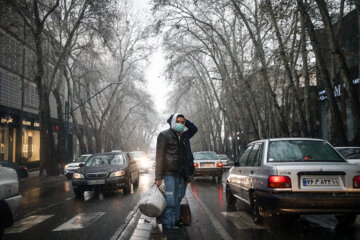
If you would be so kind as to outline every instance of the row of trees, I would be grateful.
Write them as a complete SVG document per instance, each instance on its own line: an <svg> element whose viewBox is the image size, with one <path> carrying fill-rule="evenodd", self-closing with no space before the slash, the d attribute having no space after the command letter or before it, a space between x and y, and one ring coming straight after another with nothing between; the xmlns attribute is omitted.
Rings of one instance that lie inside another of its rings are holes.
<svg viewBox="0 0 360 240"><path fill-rule="evenodd" d="M222 153L231 149L237 151L251 140L263 138L297 136L320 137L319 104L318 89L315 82L325 88L329 107L329 141L338 145L348 144L346 133L346 119L342 118L340 113L347 110L338 104L334 96L334 88L338 78L345 88L347 100L353 116L355 138L352 143L360 143L360 114L359 97L352 82L342 46L338 36L341 31L342 17L354 7L351 1L313 0L281 1L267 0L207 0L201 1L187 0L177 1L155 1L154 8L157 19L158 33L163 35L163 41L166 46L168 63L167 72L168 78L174 85L171 108L184 113L198 125L199 133L193 142L195 150L211 149ZM320 32L325 36L321 42L319 36ZM341 23L335 26L335 19ZM360 5L355 5L358 12ZM325 52L323 46L328 46Z"/></svg>
<svg viewBox="0 0 360 240"><path fill-rule="evenodd" d="M156 128L155 121L148 121L155 116L152 101L144 89L139 89L136 83L144 82L142 69L151 50L145 43L146 39L150 36L150 31L143 24L139 24L128 1L119 2L111 0L96 1L92 0L57 0L51 1L33 0L29 1L17 0L2 0L1 5L7 8L9 13L14 13L13 21L7 26L9 31L21 32L25 24L26 44L33 56L34 81L37 86L39 101L40 135L41 144L40 149L41 170L46 169L48 175L59 175L59 163L68 161L70 157L65 145L66 137L64 114L64 102L70 100L70 110L82 104L78 111L71 111L74 131L84 152L84 136L87 137L91 151L96 152L114 149L128 149L146 146L150 143L153 132ZM55 96L59 124L58 141L56 146L54 137L50 114L50 97ZM99 94L90 101L84 102L90 97L112 82L120 83L112 86Z"/></svg>

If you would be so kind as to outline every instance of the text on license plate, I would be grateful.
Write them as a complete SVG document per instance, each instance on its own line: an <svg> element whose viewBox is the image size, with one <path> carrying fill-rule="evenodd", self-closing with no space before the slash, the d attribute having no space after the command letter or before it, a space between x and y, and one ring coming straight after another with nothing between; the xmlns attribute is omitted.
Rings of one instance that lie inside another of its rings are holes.
<svg viewBox="0 0 360 240"><path fill-rule="evenodd" d="M331 178L309 177L305 177L303 178L302 179L302 185L305 186L340 186L339 179L337 178Z"/></svg>
<svg viewBox="0 0 360 240"><path fill-rule="evenodd" d="M105 184L105 180L103 179L99 179L101 180L88 180L87 183L89 185L96 185Z"/></svg>
<svg viewBox="0 0 360 240"><path fill-rule="evenodd" d="M201 164L201 167L214 167L214 164L212 163L205 163Z"/></svg>

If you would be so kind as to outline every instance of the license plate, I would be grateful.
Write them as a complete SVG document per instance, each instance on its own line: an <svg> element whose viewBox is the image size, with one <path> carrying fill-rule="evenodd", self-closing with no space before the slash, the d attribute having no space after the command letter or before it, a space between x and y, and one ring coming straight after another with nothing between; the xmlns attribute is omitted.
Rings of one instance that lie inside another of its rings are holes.
<svg viewBox="0 0 360 240"><path fill-rule="evenodd" d="M98 185L105 184L105 180L103 179L99 179L101 180L88 180L87 183L89 185Z"/></svg>
<svg viewBox="0 0 360 240"><path fill-rule="evenodd" d="M338 177L303 177L302 180L302 186L307 187L325 187L340 186L340 182Z"/></svg>
<svg viewBox="0 0 360 240"><path fill-rule="evenodd" d="M205 163L200 165L202 166L200 167L214 167L214 164L212 163Z"/></svg>

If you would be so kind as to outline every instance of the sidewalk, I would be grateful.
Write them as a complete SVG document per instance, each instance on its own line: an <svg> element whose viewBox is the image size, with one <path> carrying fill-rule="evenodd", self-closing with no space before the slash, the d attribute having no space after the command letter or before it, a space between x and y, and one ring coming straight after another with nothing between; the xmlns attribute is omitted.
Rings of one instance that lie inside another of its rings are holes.
<svg viewBox="0 0 360 240"><path fill-rule="evenodd" d="M197 240L204 239L208 240L217 239L223 239L220 235L216 230L213 225L208 216L194 196L194 194L188 186L185 197L183 200L182 204L188 203L190 207L191 213L191 225L183 228L178 229L178 231L167 238L170 240L175 239L184 240L182 239ZM143 240L148 239L155 240L166 239L162 234L162 225L156 223L156 218L150 218L141 214L140 218L134 231L131 236L130 240Z"/></svg>

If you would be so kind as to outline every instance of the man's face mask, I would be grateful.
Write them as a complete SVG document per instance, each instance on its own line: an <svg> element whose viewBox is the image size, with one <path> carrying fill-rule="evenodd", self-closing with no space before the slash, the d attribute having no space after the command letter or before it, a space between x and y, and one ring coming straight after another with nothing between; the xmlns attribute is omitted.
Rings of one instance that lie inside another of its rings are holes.
<svg viewBox="0 0 360 240"><path fill-rule="evenodd" d="M174 128L176 132L183 132L184 131L184 127L186 127L182 124L176 123L175 124Z"/></svg>

